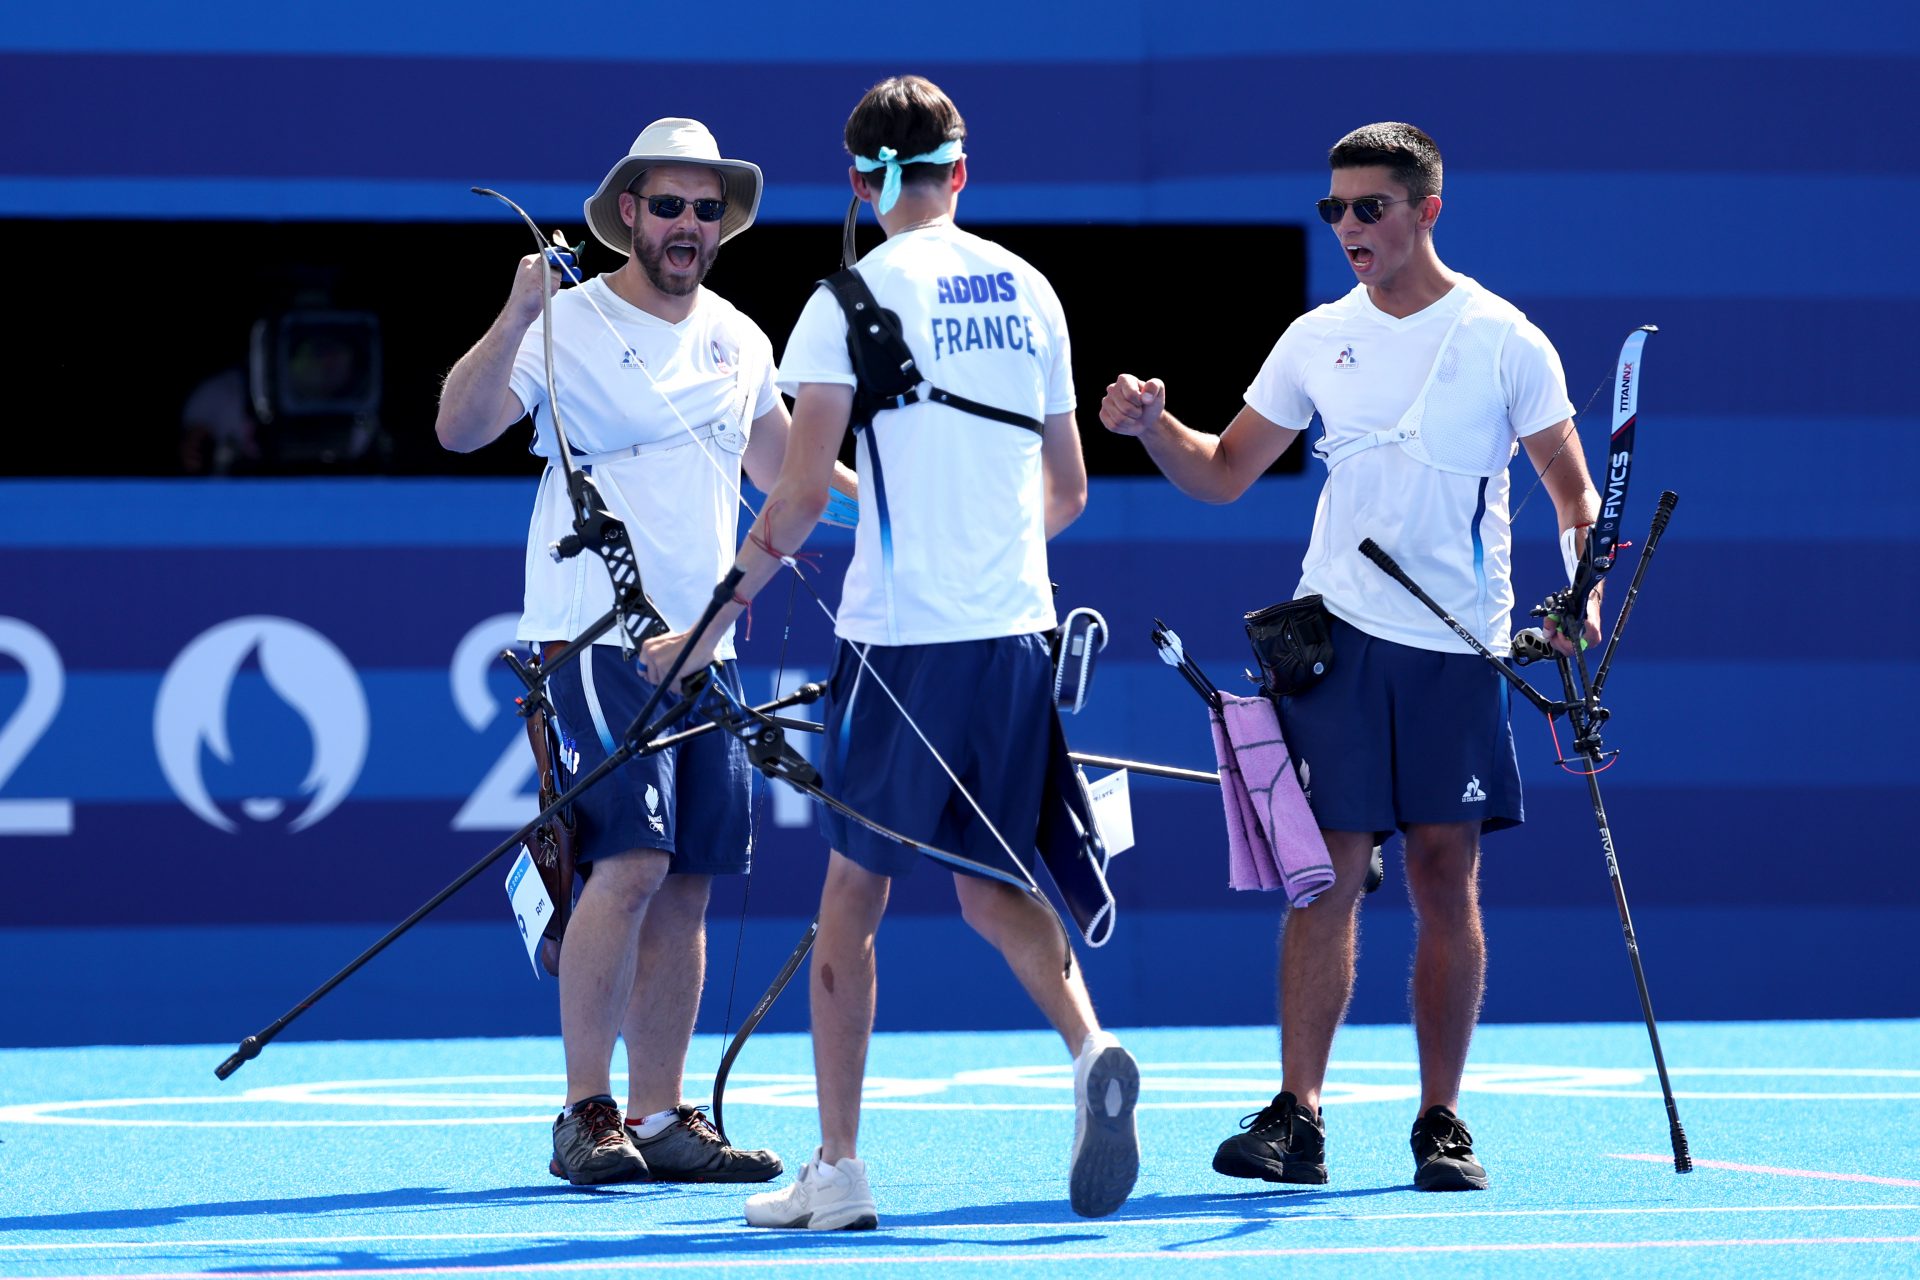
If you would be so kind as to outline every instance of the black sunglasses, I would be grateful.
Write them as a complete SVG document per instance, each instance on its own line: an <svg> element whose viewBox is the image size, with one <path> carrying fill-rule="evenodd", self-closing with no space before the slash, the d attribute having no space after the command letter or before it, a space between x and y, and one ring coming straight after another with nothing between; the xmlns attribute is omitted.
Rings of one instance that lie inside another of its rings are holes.
<svg viewBox="0 0 1920 1280"><path fill-rule="evenodd" d="M714 198L701 198L690 201L683 196L662 194L639 197L653 216L666 220L678 219L691 203L697 221L708 223L719 222L728 208L726 199Z"/></svg>
<svg viewBox="0 0 1920 1280"><path fill-rule="evenodd" d="M1362 224L1375 224L1379 222L1383 208L1393 204L1414 202L1410 199L1389 199L1373 196L1368 196L1349 201L1331 197L1320 199L1315 206L1322 220L1331 225L1337 225L1343 218L1349 205Z"/></svg>

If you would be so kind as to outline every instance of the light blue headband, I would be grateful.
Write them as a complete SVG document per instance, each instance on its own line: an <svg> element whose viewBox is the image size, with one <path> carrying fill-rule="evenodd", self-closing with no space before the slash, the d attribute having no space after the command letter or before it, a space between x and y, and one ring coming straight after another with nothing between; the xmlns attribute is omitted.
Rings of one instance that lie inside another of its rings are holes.
<svg viewBox="0 0 1920 1280"><path fill-rule="evenodd" d="M903 160L892 147L879 148L877 160L855 155L852 159L857 170L864 174L885 168L886 174L876 211L882 214L889 212L897 201L901 185L901 170L904 165L921 163L940 164L951 164L964 156L963 139L950 139L935 149Z"/></svg>

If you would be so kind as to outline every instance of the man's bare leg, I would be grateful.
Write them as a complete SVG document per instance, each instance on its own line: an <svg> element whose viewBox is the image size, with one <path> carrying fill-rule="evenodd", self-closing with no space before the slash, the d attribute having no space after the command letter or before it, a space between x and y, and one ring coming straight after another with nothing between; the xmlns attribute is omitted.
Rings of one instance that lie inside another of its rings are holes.
<svg viewBox="0 0 1920 1280"><path fill-rule="evenodd" d="M1486 956L1477 888L1479 822L1409 826L1407 834L1406 875L1418 929L1411 981L1411 1000L1420 1061L1422 1093L1421 1112L1437 1104L1457 1112L1460 1084L1484 994Z"/></svg>
<svg viewBox="0 0 1920 1280"><path fill-rule="evenodd" d="M890 878L872 873L835 850L830 856L810 970L811 1023L822 1138L821 1158L829 1165L856 1155L861 1095L868 1047L872 1031L877 984L875 941L890 891Z"/></svg>
<svg viewBox="0 0 1920 1280"><path fill-rule="evenodd" d="M705 975L706 953L705 917L711 884L710 875L672 874L654 895L640 932L634 980L622 1027L628 1063L628 1117L636 1123L642 1117L672 1109L683 1100L683 1075Z"/></svg>
<svg viewBox="0 0 1920 1280"><path fill-rule="evenodd" d="M1069 1057L1074 1060L1075 1126L1069 1177L1069 1201L1075 1213L1100 1218L1117 1210L1128 1198L1138 1177L1139 1151L1134 1112L1139 1092L1139 1067L1115 1037L1100 1031L1078 962L1067 973L1068 945L1056 917L1030 896L1009 885L965 875L955 875L956 887L966 922L999 951L1028 994L1066 1043Z"/></svg>
<svg viewBox="0 0 1920 1280"><path fill-rule="evenodd" d="M1087 1035L1100 1029L1077 962L1070 975L1065 973L1065 941L1052 915L1030 897L1011 886L958 873L954 877L964 920L1002 955L1025 991L1065 1042L1070 1055L1078 1055Z"/></svg>
<svg viewBox="0 0 1920 1280"><path fill-rule="evenodd" d="M1299 1104L1317 1112L1335 1034L1345 1015L1354 986L1358 906L1375 841L1373 832L1323 831L1336 875L1335 884L1307 907L1287 910L1281 938L1278 981L1282 1051L1282 1090L1294 1094Z"/></svg>
<svg viewBox="0 0 1920 1280"><path fill-rule="evenodd" d="M614 1041L632 995L638 938L651 901L665 877L668 857L659 851L639 850L596 860L570 920L560 959L560 996L562 1032L568 1078L567 1104L610 1093L610 1067Z"/></svg>

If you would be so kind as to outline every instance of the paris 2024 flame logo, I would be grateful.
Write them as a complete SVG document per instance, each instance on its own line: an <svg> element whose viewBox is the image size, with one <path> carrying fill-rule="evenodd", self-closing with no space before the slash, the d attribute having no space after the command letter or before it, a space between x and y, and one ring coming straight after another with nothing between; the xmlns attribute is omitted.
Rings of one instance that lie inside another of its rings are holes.
<svg viewBox="0 0 1920 1280"><path fill-rule="evenodd" d="M197 636L171 664L162 682L155 707L154 740L160 765L175 794L197 817L222 830L237 833L240 824L214 801L204 772L208 756L228 767L236 763L229 727L229 707L236 681L252 656L268 690L304 720L312 745L311 762L297 792L310 801L286 826L294 834L316 824L342 802L359 776L369 745L369 718L365 694L351 665L336 646L309 627L284 617L250 616L227 621ZM269 823L280 817L287 807L284 797L262 796L240 800L239 811L254 822Z"/></svg>

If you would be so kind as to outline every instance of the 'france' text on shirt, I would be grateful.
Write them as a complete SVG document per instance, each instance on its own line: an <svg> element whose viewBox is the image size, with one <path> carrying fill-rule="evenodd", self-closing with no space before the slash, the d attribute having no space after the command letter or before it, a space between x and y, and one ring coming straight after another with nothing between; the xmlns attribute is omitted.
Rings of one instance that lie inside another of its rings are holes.
<svg viewBox="0 0 1920 1280"><path fill-rule="evenodd" d="M1025 350L1030 356L1035 355L1030 317L1019 313L1001 316L964 318L936 316L931 319L930 325L936 361L956 352L989 349ZM937 302L945 304L1008 302L1018 300L1012 272L1002 272L994 275L957 275L940 277L937 281Z"/></svg>

